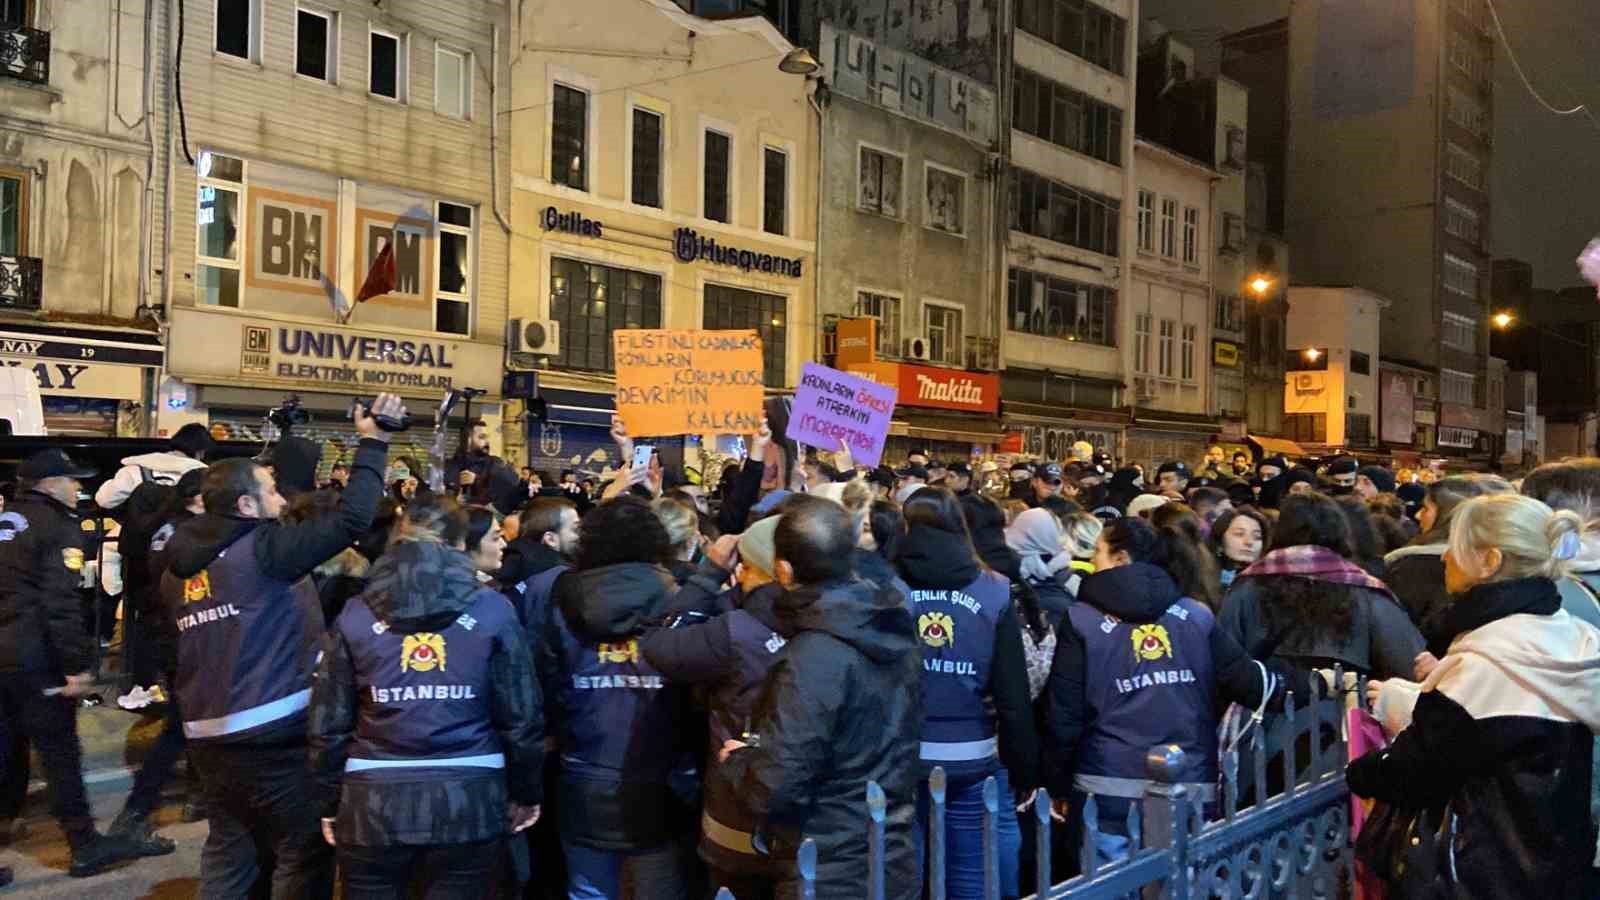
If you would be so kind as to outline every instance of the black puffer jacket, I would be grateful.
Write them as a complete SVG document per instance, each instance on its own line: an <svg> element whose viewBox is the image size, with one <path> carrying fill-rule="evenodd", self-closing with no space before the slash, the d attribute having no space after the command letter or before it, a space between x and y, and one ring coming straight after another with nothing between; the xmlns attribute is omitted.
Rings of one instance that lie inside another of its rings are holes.
<svg viewBox="0 0 1600 900"><path fill-rule="evenodd" d="M1335 663L1378 679L1412 676L1416 656L1423 648L1422 636L1396 601L1379 592L1362 587L1320 583L1315 586L1328 604L1344 604L1350 613L1348 630L1301 621L1284 622L1290 616L1270 617L1269 610L1290 581L1306 581L1292 575L1249 576L1235 580L1226 596L1219 618L1220 625L1250 654L1261 661L1276 660L1301 671L1331 667Z"/></svg>
<svg viewBox="0 0 1600 900"><path fill-rule="evenodd" d="M0 672L23 672L44 677L46 684L61 684L65 676L87 672L94 663L94 648L89 630L85 628L78 589L85 557L80 522L74 510L45 494L30 490L8 506L0 523Z"/></svg>
<svg viewBox="0 0 1600 900"><path fill-rule="evenodd" d="M1429 850L1431 866L1412 865L1410 872L1436 872L1427 886L1404 882L1391 886L1391 896L1477 898L1594 896L1583 884L1595 852L1595 831L1589 813L1593 732L1600 729L1600 634L1563 612L1559 592L1549 579L1530 578L1481 585L1464 595L1449 611L1450 626L1458 636L1420 689L1409 724L1387 749L1357 759L1347 770L1352 793L1427 811L1430 831L1441 821L1439 843Z"/></svg>
<svg viewBox="0 0 1600 900"><path fill-rule="evenodd" d="M544 732L538 687L520 629L512 618L494 637L488 669L490 719L506 759L504 770L417 770L423 777L404 783L343 782L344 769L355 734L378 734L381 727L353 665L346 615L329 634L313 688L309 729L312 770L322 789L325 815L339 814L340 840L362 846L401 844L452 844L492 839L506 832L507 798L525 806L540 803ZM441 632L452 627L462 613L486 596L498 604L504 599L478 581L470 559L458 550L433 542L404 541L393 545L372 569L368 590L348 606L364 605L394 633Z"/></svg>
<svg viewBox="0 0 1600 900"><path fill-rule="evenodd" d="M1429 651L1440 657L1447 651L1452 635L1440 633L1439 620L1451 602L1451 596L1444 586L1443 544L1428 544L1403 547L1387 555L1385 580L1427 643Z"/></svg>
<svg viewBox="0 0 1600 900"><path fill-rule="evenodd" d="M866 782L875 780L887 794L886 846L888 898L910 900L921 894L913 836L922 722L921 655L911 615L900 592L860 580L799 589L785 594L775 607L791 639L768 678L753 716L752 731L760 736L760 744L732 753L721 772L763 825L760 833L771 856L792 873L795 854L803 836L817 841L817 897L859 897L868 881L868 820L864 803Z"/></svg>

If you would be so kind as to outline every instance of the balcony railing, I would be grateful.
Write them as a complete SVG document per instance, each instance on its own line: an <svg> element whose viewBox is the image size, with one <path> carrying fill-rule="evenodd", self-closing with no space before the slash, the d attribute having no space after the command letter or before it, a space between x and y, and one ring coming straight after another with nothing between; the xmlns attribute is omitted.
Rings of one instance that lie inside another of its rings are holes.
<svg viewBox="0 0 1600 900"><path fill-rule="evenodd" d="M50 32L29 28L0 25L0 74L40 84L47 84L49 80Z"/></svg>
<svg viewBox="0 0 1600 900"><path fill-rule="evenodd" d="M32 257L0 256L0 310L39 310L41 305L43 278L42 259Z"/></svg>

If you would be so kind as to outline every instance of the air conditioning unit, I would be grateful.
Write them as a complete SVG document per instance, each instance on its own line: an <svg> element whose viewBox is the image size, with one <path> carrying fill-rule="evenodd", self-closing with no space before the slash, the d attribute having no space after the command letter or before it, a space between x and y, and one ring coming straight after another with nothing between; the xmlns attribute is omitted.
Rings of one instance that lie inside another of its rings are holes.
<svg viewBox="0 0 1600 900"><path fill-rule="evenodd" d="M560 322L553 320L526 320L518 318L509 321L507 331L507 350L512 353L523 353L541 356L552 356L560 354Z"/></svg>
<svg viewBox="0 0 1600 900"><path fill-rule="evenodd" d="M1320 393L1326 388L1326 372L1302 372L1294 374L1294 387L1297 393L1303 394Z"/></svg>
<svg viewBox="0 0 1600 900"><path fill-rule="evenodd" d="M903 356L907 359L921 361L928 361L930 357L929 343L925 337L915 337L905 339Z"/></svg>

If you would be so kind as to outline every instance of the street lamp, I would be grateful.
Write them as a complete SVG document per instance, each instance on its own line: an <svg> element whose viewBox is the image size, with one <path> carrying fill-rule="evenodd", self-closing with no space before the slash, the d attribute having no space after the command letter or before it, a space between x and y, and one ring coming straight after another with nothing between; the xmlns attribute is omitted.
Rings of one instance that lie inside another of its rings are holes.
<svg viewBox="0 0 1600 900"><path fill-rule="evenodd" d="M1514 315L1506 311L1495 313L1490 320L1495 328L1501 330L1507 330L1515 321Z"/></svg>
<svg viewBox="0 0 1600 900"><path fill-rule="evenodd" d="M820 71L822 67L820 63L808 49L803 47L797 47L787 53L779 64L780 71L790 74L810 76Z"/></svg>
<svg viewBox="0 0 1600 900"><path fill-rule="evenodd" d="M1308 348L1303 351L1303 355L1307 362L1314 363L1318 360L1321 354L1317 348Z"/></svg>
<svg viewBox="0 0 1600 900"><path fill-rule="evenodd" d="M1273 285L1273 280L1265 274L1257 274L1249 281L1248 285L1252 292L1259 297L1264 297Z"/></svg>

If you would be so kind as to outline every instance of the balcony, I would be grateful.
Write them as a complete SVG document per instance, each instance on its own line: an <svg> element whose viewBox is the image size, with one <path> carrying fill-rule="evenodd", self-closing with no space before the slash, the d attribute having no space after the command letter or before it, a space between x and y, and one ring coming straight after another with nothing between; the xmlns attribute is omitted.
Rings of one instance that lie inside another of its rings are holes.
<svg viewBox="0 0 1600 900"><path fill-rule="evenodd" d="M42 260L38 258L10 256L0 256L0 311L12 310L35 311L41 309L43 274Z"/></svg>
<svg viewBox="0 0 1600 900"><path fill-rule="evenodd" d="M45 31L0 23L0 76L7 76L39 84L47 84L49 80L50 34Z"/></svg>

